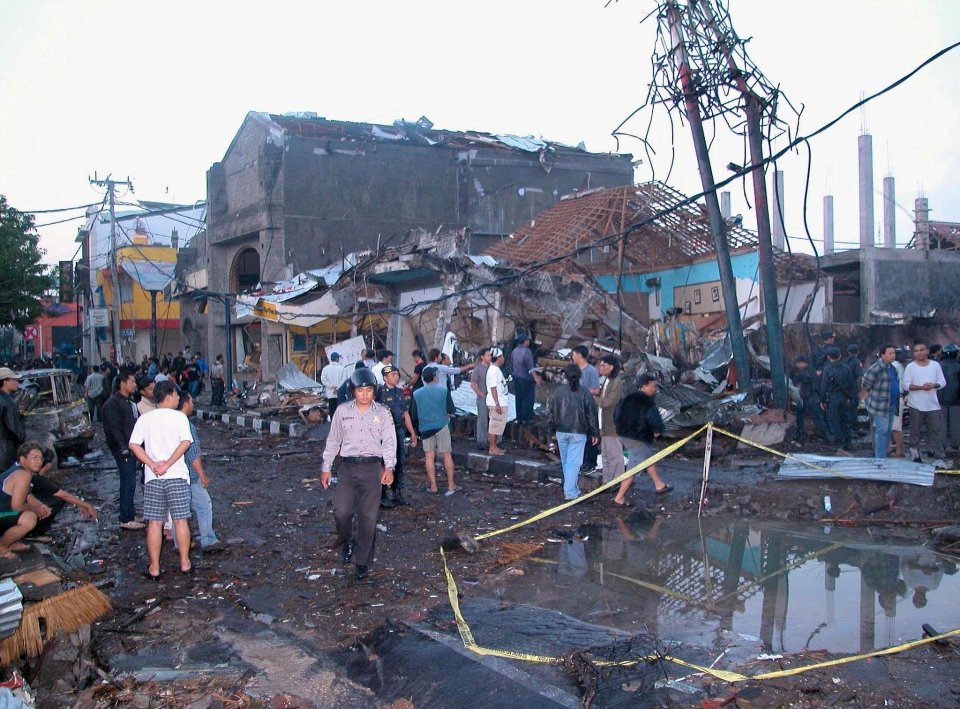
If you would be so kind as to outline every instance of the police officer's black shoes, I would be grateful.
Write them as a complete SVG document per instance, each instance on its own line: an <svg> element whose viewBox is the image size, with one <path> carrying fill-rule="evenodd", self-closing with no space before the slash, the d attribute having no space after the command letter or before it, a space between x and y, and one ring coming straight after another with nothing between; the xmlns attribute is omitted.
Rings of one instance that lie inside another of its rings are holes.
<svg viewBox="0 0 960 709"><path fill-rule="evenodd" d="M369 575L369 570L368 566L358 564L356 567L356 571L355 573L356 579L361 580L365 579Z"/></svg>
<svg viewBox="0 0 960 709"><path fill-rule="evenodd" d="M349 562L352 558L354 549L352 542L345 542L342 546L341 550L340 555L341 562L345 564Z"/></svg>
<svg viewBox="0 0 960 709"><path fill-rule="evenodd" d="M393 501L387 496L385 495L381 497L380 504L380 508L385 509L392 509L395 505L394 501Z"/></svg>
<svg viewBox="0 0 960 709"><path fill-rule="evenodd" d="M400 491L396 491L393 496L393 506L409 506L411 503L404 497Z"/></svg>

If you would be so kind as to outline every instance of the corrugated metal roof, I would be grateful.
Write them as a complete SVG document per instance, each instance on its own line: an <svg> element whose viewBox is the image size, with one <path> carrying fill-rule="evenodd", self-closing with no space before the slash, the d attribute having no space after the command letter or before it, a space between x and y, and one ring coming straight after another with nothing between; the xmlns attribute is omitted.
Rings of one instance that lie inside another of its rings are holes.
<svg viewBox="0 0 960 709"><path fill-rule="evenodd" d="M933 485L936 468L932 465L916 463L902 459L855 458L822 456L807 454L795 454L781 465L778 476L782 478L795 479L819 479L836 478L901 483L928 487Z"/></svg>

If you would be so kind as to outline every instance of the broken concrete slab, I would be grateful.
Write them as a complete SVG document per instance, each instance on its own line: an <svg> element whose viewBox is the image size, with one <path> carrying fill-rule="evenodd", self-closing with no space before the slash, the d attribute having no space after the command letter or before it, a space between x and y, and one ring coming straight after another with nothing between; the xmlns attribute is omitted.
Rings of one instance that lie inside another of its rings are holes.
<svg viewBox="0 0 960 709"><path fill-rule="evenodd" d="M744 426L741 433L741 437L755 443L769 447L783 443L786 438L789 425L785 423L770 422L772 423L749 423Z"/></svg>

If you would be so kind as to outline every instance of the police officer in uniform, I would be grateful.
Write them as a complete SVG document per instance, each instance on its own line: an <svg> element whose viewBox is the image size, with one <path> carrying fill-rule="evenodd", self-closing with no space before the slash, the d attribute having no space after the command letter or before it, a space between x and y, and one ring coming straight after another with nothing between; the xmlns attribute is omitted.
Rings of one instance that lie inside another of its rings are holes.
<svg viewBox="0 0 960 709"><path fill-rule="evenodd" d="M864 370L862 362L860 359L860 348L856 343L847 344L847 357L842 362L850 369L855 381L857 389L859 390ZM858 422L858 411L860 404L859 396L850 403L848 410L848 417L849 427L852 432L857 430Z"/></svg>
<svg viewBox="0 0 960 709"><path fill-rule="evenodd" d="M812 351L810 359L817 376L821 376L827 360L827 350L835 345L835 335L832 331L826 330L820 333L822 344L815 346Z"/></svg>
<svg viewBox="0 0 960 709"><path fill-rule="evenodd" d="M849 451L852 437L852 433L847 412L851 402L857 398L857 384L849 367L840 360L840 347L827 347L827 361L824 367L821 380L821 405L826 411L827 425L834 440L844 451Z"/></svg>
<svg viewBox="0 0 960 709"><path fill-rule="evenodd" d="M412 447L416 446L418 438L410 416L408 403L403 391L398 385L400 376L399 370L392 364L386 364L381 373L384 380L377 393L377 401L389 408L392 415L397 442L396 449L396 465L394 469L393 483L389 487L383 484L380 504L381 508L389 509L399 505L408 505L409 503L403 496L402 492L404 477L404 469L405 447L404 443L405 433L409 433ZM392 500L388 495L388 489L392 489Z"/></svg>
<svg viewBox="0 0 960 709"><path fill-rule="evenodd" d="M796 409L796 442L801 446L805 444L805 419L808 415L813 421L817 431L825 441L831 442L832 440L825 422L823 412L821 408L820 387L814 371L810 366L808 357L801 354L796 356L794 366L790 372L789 377L793 384L799 389L801 400Z"/></svg>
<svg viewBox="0 0 960 709"><path fill-rule="evenodd" d="M396 433L391 413L387 407L374 401L377 385L376 377L369 368L354 370L350 377L354 397L352 401L338 406L333 418L322 459L321 486L326 489L330 484L334 459L339 455L341 460L338 476L339 480L334 495L334 515L338 536L336 546L341 546L341 562L355 561L357 580L366 578L373 559L381 486L391 484L396 463ZM357 536L353 537L354 516L357 522Z"/></svg>

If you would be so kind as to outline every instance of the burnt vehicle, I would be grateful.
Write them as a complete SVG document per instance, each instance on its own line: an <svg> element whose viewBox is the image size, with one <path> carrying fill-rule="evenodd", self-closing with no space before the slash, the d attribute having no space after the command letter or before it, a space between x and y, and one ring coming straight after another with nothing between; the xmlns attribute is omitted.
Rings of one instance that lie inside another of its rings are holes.
<svg viewBox="0 0 960 709"><path fill-rule="evenodd" d="M86 401L75 382L75 376L71 370L52 368L22 371L17 404L24 421L28 439L36 440L47 449L56 453L58 459L62 460L71 455L81 459L88 451L94 435L94 429L88 413Z"/></svg>

